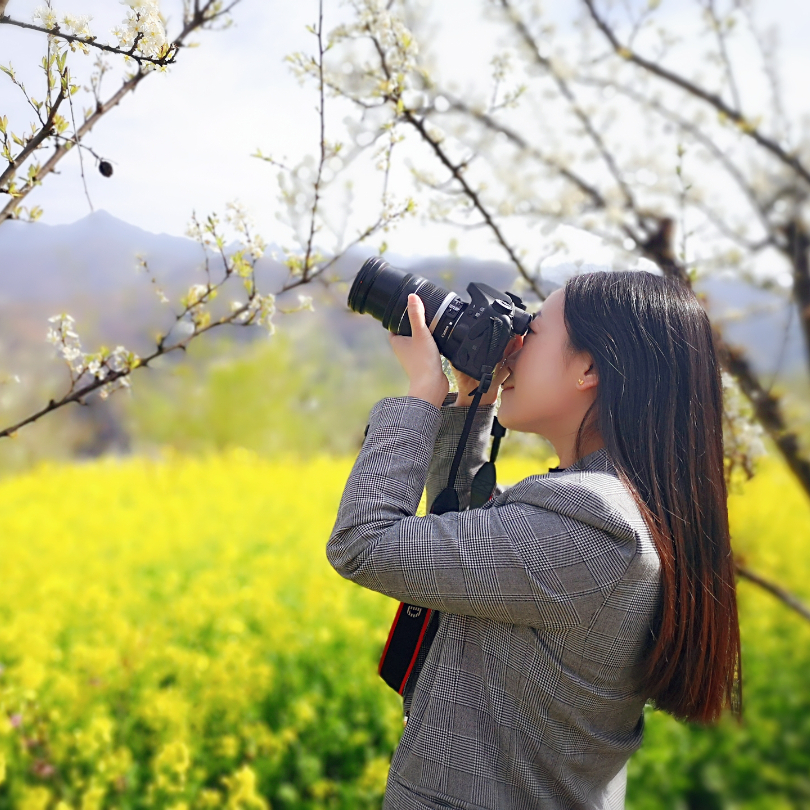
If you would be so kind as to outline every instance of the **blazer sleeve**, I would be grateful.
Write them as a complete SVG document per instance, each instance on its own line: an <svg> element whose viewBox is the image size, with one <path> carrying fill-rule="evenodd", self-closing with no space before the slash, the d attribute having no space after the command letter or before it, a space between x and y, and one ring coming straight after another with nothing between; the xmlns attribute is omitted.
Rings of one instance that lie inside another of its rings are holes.
<svg viewBox="0 0 810 810"><path fill-rule="evenodd" d="M372 408L367 436L347 483L326 552L330 562L340 574L358 584L404 602L456 614L476 616L514 624L573 627L599 607L626 565L614 559L600 560L601 555L622 557L612 541L594 547L592 526L578 538L568 519L552 510L499 498L476 510L415 517L442 418L439 408L412 396L383 399Z"/></svg>

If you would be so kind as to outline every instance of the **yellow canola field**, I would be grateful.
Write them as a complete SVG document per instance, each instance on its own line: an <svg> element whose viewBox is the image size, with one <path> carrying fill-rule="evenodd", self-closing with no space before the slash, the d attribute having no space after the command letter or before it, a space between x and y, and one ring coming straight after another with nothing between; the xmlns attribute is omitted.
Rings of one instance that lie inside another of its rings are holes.
<svg viewBox="0 0 810 810"><path fill-rule="evenodd" d="M137 458L41 468L0 482L3 577L0 598L0 809L47 810L122 808L371 808L380 806L390 756L401 730L400 699L376 677L376 664L395 606L392 601L343 581L327 564L323 550L352 460L266 461L242 449L202 459L169 455L153 460ZM769 545L761 551L769 517L754 505L783 497L791 483L779 475L762 479L762 497L733 496L740 544L753 567L761 560L767 574L800 577L801 571ZM544 470L510 458L499 465L503 482ZM795 536L795 514L780 530ZM757 595L756 604L771 608L770 597ZM747 621L759 620L742 606Z"/></svg>
<svg viewBox="0 0 810 810"><path fill-rule="evenodd" d="M356 777L367 782L368 802L381 796L386 768L379 751L391 752L401 723L397 696L376 684L375 658L393 608L392 601L342 581L329 566L323 553L349 466L346 461L270 464L242 450L219 457L111 460L72 466L50 467L0 483L3 583L0 592L0 806L34 810L119 806L264 808L257 786L260 770L253 762L277 764L266 776L279 781L284 804L296 804L302 788L325 801L334 791L327 761L317 761L317 740L295 750L303 737L316 735L332 697L312 693L289 670L298 664L351 667L340 682L357 704L363 690L377 689L383 725L391 731L379 740L353 740ZM285 690L280 707L267 697Z"/></svg>

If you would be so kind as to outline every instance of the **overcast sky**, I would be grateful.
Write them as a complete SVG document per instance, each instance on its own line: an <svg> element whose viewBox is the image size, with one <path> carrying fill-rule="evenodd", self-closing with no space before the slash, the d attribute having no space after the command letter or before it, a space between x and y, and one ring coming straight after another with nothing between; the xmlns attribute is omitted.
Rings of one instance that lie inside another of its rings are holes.
<svg viewBox="0 0 810 810"><path fill-rule="evenodd" d="M150 76L96 127L88 141L95 151L113 161L115 172L110 180L101 177L91 162L87 176L93 206L150 231L183 234L191 212L223 211L226 201L237 198L251 210L268 241L285 241L275 216L278 209L276 170L250 156L257 148L294 163L318 148L317 96L312 86L301 87L284 62L285 55L296 50L312 51L316 43L305 27L317 21L317 0L271 3L264 0L244 0L234 11L235 26L223 31L198 34L199 48L185 50L167 75ZM453 75L453 64L461 66L454 78L467 86L486 79L490 71L486 49L494 49L475 0L436 0L425 9L444 24L441 46L445 57L445 75ZM778 27L787 102L796 111L808 112L807 77L810 73L810 16L806 0L759 0L758 13L761 23ZM44 223L62 223L77 220L89 212L74 152L60 164L60 176L52 176L26 201L44 207ZM36 66L44 50L43 38L36 33L0 25L0 63L11 63L28 82L32 93L40 96ZM386 237L393 250L403 254L441 252L447 246L447 234L416 222ZM111 27L123 18L124 8L113 0L54 0L55 11L92 14L92 30L104 41ZM15 87L0 75L0 114L8 114L11 124L30 120ZM7 14L29 21L38 2L10 0ZM675 25L690 0L662 0L662 10ZM347 10L336 0L325 0L326 28L331 28ZM169 34L177 31L181 2L164 0L162 7L169 18ZM561 25L579 4L571 0L549 2ZM485 252L502 259L500 251L472 234L464 240L479 255ZM339 127L341 111L335 106L327 109L327 122ZM469 53L481 53L479 76L470 68ZM91 58L71 57L74 70L89 67Z"/></svg>

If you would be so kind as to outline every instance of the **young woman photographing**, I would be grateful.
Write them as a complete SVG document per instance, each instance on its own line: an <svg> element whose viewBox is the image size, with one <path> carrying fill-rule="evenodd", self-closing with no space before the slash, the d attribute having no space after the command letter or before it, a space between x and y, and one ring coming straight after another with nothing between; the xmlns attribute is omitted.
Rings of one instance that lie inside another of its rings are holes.
<svg viewBox="0 0 810 810"><path fill-rule="evenodd" d="M552 443L560 460L558 469L528 478L495 496L482 508L440 515L414 516L426 483L429 503L444 486L470 398L451 395L420 299L412 294L408 305L413 337L391 336L393 349L411 380L408 396L383 399L372 409L368 433L345 489L327 555L340 575L401 601L441 611L438 629L416 683L406 693L407 724L392 762L384 806L386 810L562 808L622 808L628 757L641 745L645 701L688 721L714 722L726 707L740 713L740 646L723 465L720 377L708 318L693 294L674 281L643 272L580 274L549 297L524 338L515 338L474 423L457 481L462 510L469 502L468 484L484 460L498 385L504 384L498 419L508 429L540 434ZM460 393L474 390L476 381L457 374Z"/></svg>

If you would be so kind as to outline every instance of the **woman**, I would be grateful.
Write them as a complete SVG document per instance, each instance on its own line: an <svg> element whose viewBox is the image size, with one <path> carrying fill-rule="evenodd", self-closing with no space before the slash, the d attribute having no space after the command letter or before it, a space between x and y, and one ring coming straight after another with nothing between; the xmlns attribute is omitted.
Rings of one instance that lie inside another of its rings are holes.
<svg viewBox="0 0 810 810"><path fill-rule="evenodd" d="M524 338L515 338L494 382L504 385L498 419L506 428L541 434L552 443L561 462L555 470L522 481L475 510L414 517L426 481L429 501L444 487L470 396L452 396L418 296L408 297L413 337L390 336L393 348L410 379L409 396L384 399L373 407L366 439L348 481L326 553L342 576L402 601L441 611L438 629L416 683L406 697L407 724L391 765L384 807L390 810L440 808L623 808L627 759L641 744L646 700L682 719L711 723L727 705L739 713L740 644L724 482L719 371L707 316L691 292L672 280L642 272L580 274L549 296ZM462 510L471 478L484 461L497 385L493 386L473 428L457 481ZM474 390L476 382L457 373L460 393Z"/></svg>

